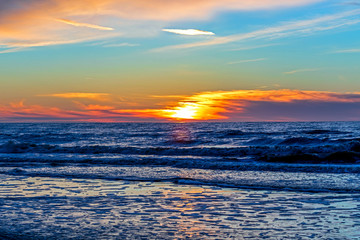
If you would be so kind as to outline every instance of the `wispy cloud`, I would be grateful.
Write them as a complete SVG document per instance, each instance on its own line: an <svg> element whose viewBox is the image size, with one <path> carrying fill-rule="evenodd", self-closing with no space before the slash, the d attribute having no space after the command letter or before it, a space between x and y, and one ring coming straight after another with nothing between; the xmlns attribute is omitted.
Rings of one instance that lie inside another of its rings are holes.
<svg viewBox="0 0 360 240"><path fill-rule="evenodd" d="M66 19L55 19L56 21L64 23L70 25L78 27L84 27L96 29L101 30L110 31L114 30L113 28L101 26L99 25L86 23L82 23Z"/></svg>
<svg viewBox="0 0 360 240"><path fill-rule="evenodd" d="M104 47L133 47L140 46L140 44L130 43L116 43L112 44L106 44L102 46Z"/></svg>
<svg viewBox="0 0 360 240"><path fill-rule="evenodd" d="M112 33L112 34L101 35L97 35L79 38L70 39L64 40L58 39L60 40L55 40L43 41L39 40L23 41L8 42L0 43L1 46L5 46L5 47L10 48L9 53L11 49L17 49L14 51L20 51L24 50L28 48L36 47L51 46L55 45L74 44L84 42L88 42L102 39L106 38L110 38L119 36L120 34L116 33Z"/></svg>
<svg viewBox="0 0 360 240"><path fill-rule="evenodd" d="M251 50L255 49L262 48L270 47L280 45L278 44L261 44L263 45L248 46L236 48L231 49L228 51L244 51Z"/></svg>
<svg viewBox="0 0 360 240"><path fill-rule="evenodd" d="M236 61L226 63L230 65L235 64L240 64L244 63L255 62L267 60L266 58L259 58L255 59L251 59Z"/></svg>
<svg viewBox="0 0 360 240"><path fill-rule="evenodd" d="M356 24L360 23L358 17L360 14L360 9L353 10L339 13L320 17L307 20L302 20L293 22L289 22L273 27L269 27L259 30L247 33L231 35L222 37L217 37L210 40L191 43L185 44L173 45L160 48L153 50L155 51L159 51L205 47L217 45L221 45L230 43L254 39L271 39L287 37L295 35L297 36L301 34L303 35L307 35L319 32Z"/></svg>
<svg viewBox="0 0 360 240"><path fill-rule="evenodd" d="M215 35L215 33L207 31L200 30L194 29L162 29L162 31L166 32L173 33L181 35L187 35L191 36L202 35Z"/></svg>
<svg viewBox="0 0 360 240"><path fill-rule="evenodd" d="M303 72L312 72L322 70L319 68L310 68L306 69L298 69L282 73L285 74L289 75Z"/></svg>
<svg viewBox="0 0 360 240"><path fill-rule="evenodd" d="M93 93L75 92L72 92L68 93L59 93L55 94L39 95L40 96L55 97L62 98L75 99L79 98L97 100L103 101L109 99L110 94L106 93Z"/></svg>
<svg viewBox="0 0 360 240"><path fill-rule="evenodd" d="M341 3L343 5L359 6L360 6L360 2L358 1L349 1Z"/></svg>
<svg viewBox="0 0 360 240"><path fill-rule="evenodd" d="M132 36L147 36L151 34L158 34L163 26L171 21L182 20L207 19L213 16L219 9L226 10L237 10L248 11L262 9L276 9L316 3L323 0L280 0L276 1L252 0L245 0L241 1L227 0L220 1L216 0L184 0L180 1L158 0L131 0L126 1L110 0L83 0L79 1L57 0L25 1L20 0L0 1L0 43L9 47L20 46L46 46L58 44L71 44L75 42L85 41L90 38L96 39L111 38L113 35L98 34L98 30L113 31L119 35ZM103 23L112 23L111 27L103 26ZM148 30L151 25L151 31Z"/></svg>
<svg viewBox="0 0 360 240"><path fill-rule="evenodd" d="M91 105L85 105L81 106L77 109L71 110L65 110L61 108L57 107L49 107L40 105L32 104L27 104L23 101L16 103L16 102L5 105L0 105L0 121L22 121L20 122L29 121L98 121L106 122L121 121L137 121L130 112L126 111L120 112L115 112L111 106Z"/></svg>
<svg viewBox="0 0 360 240"><path fill-rule="evenodd" d="M360 53L360 48L358 49L347 49L335 51L332 53Z"/></svg>
<svg viewBox="0 0 360 240"><path fill-rule="evenodd" d="M180 98L184 98L188 96L184 95L152 95L149 97L154 98L164 98L162 99L171 98L169 99L174 98L178 98L176 99Z"/></svg>
<svg viewBox="0 0 360 240"><path fill-rule="evenodd" d="M115 108L116 107L107 105L91 104L84 104L80 102L76 101L73 102L80 108L80 109L88 111L107 111L115 109Z"/></svg>
<svg viewBox="0 0 360 240"><path fill-rule="evenodd" d="M13 48L2 50L1 49L0 54L4 54L9 53L19 52L24 50L24 48L20 47L16 47L18 48Z"/></svg>

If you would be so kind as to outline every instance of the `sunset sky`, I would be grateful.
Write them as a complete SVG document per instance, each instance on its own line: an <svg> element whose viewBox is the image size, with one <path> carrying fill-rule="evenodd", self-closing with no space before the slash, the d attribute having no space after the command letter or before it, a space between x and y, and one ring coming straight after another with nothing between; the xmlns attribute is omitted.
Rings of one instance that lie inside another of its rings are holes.
<svg viewBox="0 0 360 240"><path fill-rule="evenodd" d="M355 0L147 0L13 0L0 2L0 122L65 121L100 121L111 122L134 121L185 121L189 120L214 121L301 121L360 120L360 1Z"/></svg>

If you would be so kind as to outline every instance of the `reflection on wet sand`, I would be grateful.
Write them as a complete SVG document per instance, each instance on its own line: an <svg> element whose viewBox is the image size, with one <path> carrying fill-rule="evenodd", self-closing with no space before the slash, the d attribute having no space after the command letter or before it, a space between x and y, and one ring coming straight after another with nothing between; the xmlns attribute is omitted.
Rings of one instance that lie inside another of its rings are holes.
<svg viewBox="0 0 360 240"><path fill-rule="evenodd" d="M182 185L163 182L147 182L113 181L90 179L74 179L14 176L1 175L0 194L0 231L5 237L47 239L197 239L227 239L258 238L281 239L285 237L298 239L302 238L333 239L356 238L360 236L357 230L360 223L359 217L360 194L309 193L263 190L246 190L205 186Z"/></svg>

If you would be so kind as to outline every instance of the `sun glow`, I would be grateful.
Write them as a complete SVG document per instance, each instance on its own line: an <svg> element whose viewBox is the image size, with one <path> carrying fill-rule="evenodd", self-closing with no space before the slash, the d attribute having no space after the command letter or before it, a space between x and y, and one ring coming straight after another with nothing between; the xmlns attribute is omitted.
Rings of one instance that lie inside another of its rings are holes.
<svg viewBox="0 0 360 240"><path fill-rule="evenodd" d="M186 120L196 119L198 118L199 110L199 105L195 103L181 103L180 106L173 108L175 109L164 110L164 113L167 113L166 116L173 119L188 119Z"/></svg>
<svg viewBox="0 0 360 240"><path fill-rule="evenodd" d="M252 106L259 107L263 104L272 103L287 103L283 106L289 107L293 102L295 107L299 107L308 106L312 103L327 104L336 103L347 104L353 106L360 103L360 92L341 93L321 91L307 91L297 90L281 89L279 90L240 90L224 91L202 92L187 96L176 95L172 96L167 95L163 96L164 101L161 108L133 108L134 105L126 105L130 108L122 108L121 106L113 104L114 97L107 93L84 93L79 92L39 95L37 96L43 96L70 99L76 108L72 109L63 109L60 107L55 107L32 104L28 105L24 100L10 103L6 105L0 105L0 121L10 119L16 119L24 117L31 119L49 118L55 121L59 120L88 121L115 121L141 119L178 121L200 121L215 120L234 119L259 120L251 116ZM275 118L276 121L286 119L284 118ZM168 98L177 98L169 102Z"/></svg>
<svg viewBox="0 0 360 240"><path fill-rule="evenodd" d="M302 101L327 102L331 101L338 102L356 102L360 99L348 98L336 93L330 92L306 91L282 89L283 90L270 90L266 91L258 90L240 90L226 91L204 92L185 97L173 106L169 106L165 109L142 110L141 112L137 111L139 113L147 115L149 114L160 118L172 120L215 120L226 119L230 117L226 113L236 112L240 113L244 112L247 106L254 102L275 102L290 103L296 101Z"/></svg>
<svg viewBox="0 0 360 240"><path fill-rule="evenodd" d="M225 119L226 117L219 114L220 113L226 111L221 105L221 102L218 106L214 105L218 103L215 99L207 98L209 96L205 96L198 99L190 99L191 97L184 101L180 101L176 106L170 107L166 109L161 109L156 112L156 115L162 118L165 118L173 120L199 120L220 119Z"/></svg>

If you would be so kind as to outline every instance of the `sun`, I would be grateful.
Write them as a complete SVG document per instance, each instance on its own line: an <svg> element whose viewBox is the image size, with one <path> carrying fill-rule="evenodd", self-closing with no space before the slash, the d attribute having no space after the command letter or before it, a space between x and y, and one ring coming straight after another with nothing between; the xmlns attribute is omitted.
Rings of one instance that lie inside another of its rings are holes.
<svg viewBox="0 0 360 240"><path fill-rule="evenodd" d="M173 109L171 109L165 110L166 114L166 117L173 119L193 120L198 119L199 117L199 105L195 103L187 102L183 102L177 107Z"/></svg>
<svg viewBox="0 0 360 240"><path fill-rule="evenodd" d="M197 107L195 106L186 106L177 110L174 110L174 114L172 116L173 118L184 119L195 119L197 111Z"/></svg>

